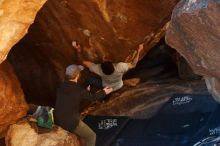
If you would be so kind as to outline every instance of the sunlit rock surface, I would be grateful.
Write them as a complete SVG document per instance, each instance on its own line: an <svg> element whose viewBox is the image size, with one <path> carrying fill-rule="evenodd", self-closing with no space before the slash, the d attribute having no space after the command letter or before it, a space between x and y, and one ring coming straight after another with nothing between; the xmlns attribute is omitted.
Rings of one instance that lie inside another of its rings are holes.
<svg viewBox="0 0 220 146"><path fill-rule="evenodd" d="M0 3L0 54L0 63L2 63L6 58L10 50L20 39L24 37L24 36L27 32L29 27L34 21L36 14L38 11L46 1L47 0L1 0Z"/></svg>
<svg viewBox="0 0 220 146"><path fill-rule="evenodd" d="M169 45L177 50L180 54L184 56L191 66L195 73L205 76L209 90L213 95L218 102L220 102L220 88L219 84L220 76L220 48L219 50L220 42L220 20L219 22L220 14L220 1L214 0L182 0L175 8L173 12L171 21L170 25L166 34L166 40Z"/></svg>
<svg viewBox="0 0 220 146"><path fill-rule="evenodd" d="M36 124L34 122L30 122L25 120L18 122L18 123L11 126L10 127L7 133L7 135L5 139L6 146L80 146L80 143L76 135L71 134L64 130L58 127L55 127L51 130L46 131L42 131L42 129L38 128Z"/></svg>
<svg viewBox="0 0 220 146"><path fill-rule="evenodd" d="M9 63L5 62L4 61L1 65L0 63L0 137L4 136L4 133L7 128L8 125L13 123L24 116L25 116L28 109L28 107L24 98L24 95L19 82L17 79L15 74L12 68Z"/></svg>
<svg viewBox="0 0 220 146"><path fill-rule="evenodd" d="M93 61L100 62L104 59L109 59L113 61L124 61L126 57L134 52L139 43L145 42L145 51L142 56L147 53L150 48L155 45L164 34L167 23L170 19L171 13L178 0L145 0L147 1L139 0L62 0L49 0L44 6L39 13L27 36L13 49L9 57L10 62L12 63L21 82L24 88L23 88L29 102L29 97L33 98L35 103L45 100L51 101L43 104L51 103L55 96L58 83L62 80L65 67L72 63L79 63L83 59L87 59ZM72 41L78 42L83 47L77 52L72 46ZM33 82L27 82L31 80Z"/></svg>

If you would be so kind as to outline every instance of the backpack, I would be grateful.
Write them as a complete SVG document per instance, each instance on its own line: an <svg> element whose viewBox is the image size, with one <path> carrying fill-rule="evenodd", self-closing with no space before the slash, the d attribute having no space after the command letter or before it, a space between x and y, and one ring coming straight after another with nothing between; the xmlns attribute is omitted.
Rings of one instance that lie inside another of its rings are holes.
<svg viewBox="0 0 220 146"><path fill-rule="evenodd" d="M38 106L37 110L36 111L33 115L36 119L37 121L37 125L40 127L51 129L52 129L54 123L53 112L54 108L47 106Z"/></svg>

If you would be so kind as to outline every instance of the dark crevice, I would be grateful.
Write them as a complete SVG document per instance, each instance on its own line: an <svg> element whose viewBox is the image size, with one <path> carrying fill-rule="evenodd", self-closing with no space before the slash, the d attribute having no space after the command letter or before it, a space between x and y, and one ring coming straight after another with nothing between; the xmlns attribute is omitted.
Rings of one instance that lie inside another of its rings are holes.
<svg viewBox="0 0 220 146"><path fill-rule="evenodd" d="M178 70L177 65L175 61L174 57L177 52L173 49L168 46L165 42L164 37L156 46L152 48L144 58L138 62L136 67L125 74L124 79L136 78L140 78L142 83L150 80L159 80L171 78L177 78L178 76Z"/></svg>

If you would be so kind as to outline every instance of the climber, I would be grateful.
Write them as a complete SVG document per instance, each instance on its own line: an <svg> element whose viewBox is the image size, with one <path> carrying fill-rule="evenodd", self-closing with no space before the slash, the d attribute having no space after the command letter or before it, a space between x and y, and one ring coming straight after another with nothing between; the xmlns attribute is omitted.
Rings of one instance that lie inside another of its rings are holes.
<svg viewBox="0 0 220 146"><path fill-rule="evenodd" d="M108 87L102 88L104 89L100 91L93 95L89 93L90 88L85 89L81 87L77 84L80 77L80 73L84 68L83 66L79 65L74 65L74 64L67 67L65 72L66 78L64 82L62 82L58 89L55 107L54 116L55 123L60 126L64 129L70 132L72 132L78 135L86 140L86 145L89 146L95 146L96 138L96 134L81 120L80 119L80 115L79 110L82 99L94 100L103 98L108 94L112 92L112 88Z"/></svg>
<svg viewBox="0 0 220 146"><path fill-rule="evenodd" d="M124 73L131 69L135 67L139 59L140 52L143 51L144 44L140 44L135 55L132 57L132 61L129 63L121 62L117 63L113 63L109 61L104 61L104 62L100 64L96 64L92 62L88 61L83 61L83 65L89 68L90 71L95 73L101 77L101 79L99 78L92 78L88 79L88 84L89 84L95 87L100 88L105 87L103 86L108 86L113 88L113 91L116 91L120 89L123 85L123 83L122 78Z"/></svg>

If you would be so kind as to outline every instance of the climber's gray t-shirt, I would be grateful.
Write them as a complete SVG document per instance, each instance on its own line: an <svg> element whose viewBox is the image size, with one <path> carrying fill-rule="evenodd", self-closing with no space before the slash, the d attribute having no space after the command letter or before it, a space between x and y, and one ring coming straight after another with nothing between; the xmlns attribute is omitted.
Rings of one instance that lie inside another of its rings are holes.
<svg viewBox="0 0 220 146"><path fill-rule="evenodd" d="M122 79L123 75L127 70L128 72L128 64L126 63L121 62L119 63L115 63L113 64L115 69L114 73L110 75L106 75L102 72L101 65L99 64L92 64L89 68L89 70L95 73L100 76L101 76L102 80L102 83L103 87L107 87L105 86L112 87L113 89L113 91L115 91L119 89L123 86L123 82Z"/></svg>

